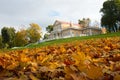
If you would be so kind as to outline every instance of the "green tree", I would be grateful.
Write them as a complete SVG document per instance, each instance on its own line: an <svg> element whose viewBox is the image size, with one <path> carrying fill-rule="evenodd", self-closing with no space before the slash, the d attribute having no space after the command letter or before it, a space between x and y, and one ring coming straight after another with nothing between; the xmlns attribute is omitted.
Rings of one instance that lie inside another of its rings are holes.
<svg viewBox="0 0 120 80"><path fill-rule="evenodd" d="M101 20L101 24L104 28L105 26L109 32L116 32L118 30L119 26L116 25L119 21L120 18L119 17L120 13L119 15L120 11L119 9L118 11L119 7L118 5L117 7L118 3L120 4L120 2L117 2L119 0L108 0L103 3L103 7L100 11L103 13Z"/></svg>
<svg viewBox="0 0 120 80"><path fill-rule="evenodd" d="M30 24L30 26L27 30L29 39L30 39L30 43L33 43L38 41L41 37L41 27L37 24L34 23Z"/></svg>
<svg viewBox="0 0 120 80"><path fill-rule="evenodd" d="M46 31L49 33L51 33L52 30L53 32L53 25L49 25L46 27Z"/></svg>
<svg viewBox="0 0 120 80"><path fill-rule="evenodd" d="M0 49L3 48L2 37L0 34Z"/></svg>
<svg viewBox="0 0 120 80"><path fill-rule="evenodd" d="M118 29L120 32L120 0L115 0L115 4L117 7L117 17Z"/></svg>
<svg viewBox="0 0 120 80"><path fill-rule="evenodd" d="M84 21L79 19L78 21L78 25L79 23L83 28L85 26L85 22Z"/></svg>
<svg viewBox="0 0 120 80"><path fill-rule="evenodd" d="M43 39L46 40L44 39L48 39L49 35L50 34L45 33L47 34L45 34Z"/></svg>
<svg viewBox="0 0 120 80"><path fill-rule="evenodd" d="M14 43L14 44L16 47L25 46L27 43L28 45L28 42L27 31L22 29L23 30L18 31L15 36Z"/></svg>
<svg viewBox="0 0 120 80"><path fill-rule="evenodd" d="M117 8L117 18L118 16L117 20L120 21L120 15L119 17L120 13L120 0L114 0L115 4Z"/></svg>
<svg viewBox="0 0 120 80"><path fill-rule="evenodd" d="M15 35L15 29L11 27L10 28L6 27L3 27L1 31L2 35L2 41L4 44L9 46L10 48L14 46L13 43L13 42ZM5 45L5 47L6 47L6 46Z"/></svg>
<svg viewBox="0 0 120 80"><path fill-rule="evenodd" d="M88 18L87 19L83 18L81 21L79 18L78 23L79 24L83 27L89 27L90 25L91 20Z"/></svg>

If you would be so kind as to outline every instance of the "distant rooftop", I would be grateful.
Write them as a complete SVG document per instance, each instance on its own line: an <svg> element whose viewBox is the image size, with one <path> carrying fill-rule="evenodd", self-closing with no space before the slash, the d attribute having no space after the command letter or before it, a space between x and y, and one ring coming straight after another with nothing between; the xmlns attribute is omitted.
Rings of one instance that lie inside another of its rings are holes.
<svg viewBox="0 0 120 80"><path fill-rule="evenodd" d="M73 22L69 22L57 20L56 21L61 23L62 24L70 24L78 26L81 26L79 24L71 23Z"/></svg>

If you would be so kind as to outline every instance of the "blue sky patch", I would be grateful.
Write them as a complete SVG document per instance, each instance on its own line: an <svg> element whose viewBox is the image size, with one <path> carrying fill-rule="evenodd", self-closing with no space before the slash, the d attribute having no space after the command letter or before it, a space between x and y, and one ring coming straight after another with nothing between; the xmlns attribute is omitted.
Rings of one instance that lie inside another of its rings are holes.
<svg viewBox="0 0 120 80"><path fill-rule="evenodd" d="M54 10L51 11L47 14L51 17L60 16L60 13L56 11L52 11Z"/></svg>

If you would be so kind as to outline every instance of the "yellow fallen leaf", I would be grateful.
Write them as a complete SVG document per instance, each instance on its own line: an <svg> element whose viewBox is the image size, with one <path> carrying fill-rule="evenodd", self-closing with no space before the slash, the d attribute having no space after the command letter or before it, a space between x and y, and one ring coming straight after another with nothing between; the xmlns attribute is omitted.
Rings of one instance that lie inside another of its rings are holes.
<svg viewBox="0 0 120 80"><path fill-rule="evenodd" d="M31 80L40 80L32 74L29 75L29 76Z"/></svg>

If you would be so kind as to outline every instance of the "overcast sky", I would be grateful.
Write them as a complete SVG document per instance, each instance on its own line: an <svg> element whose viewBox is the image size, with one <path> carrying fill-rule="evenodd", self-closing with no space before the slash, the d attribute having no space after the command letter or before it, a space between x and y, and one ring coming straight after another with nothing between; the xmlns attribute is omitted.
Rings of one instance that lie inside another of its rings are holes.
<svg viewBox="0 0 120 80"><path fill-rule="evenodd" d="M16 28L17 29L26 27L31 23L36 23L40 25L42 27L43 31L45 31L45 27L49 25L49 24L53 24L55 20L69 21L76 23L78 22L78 19L86 18L90 18L92 21L96 20L100 21L101 15L99 12L102 7L103 2L107 0L0 0L0 29L5 26L11 26Z"/></svg>

